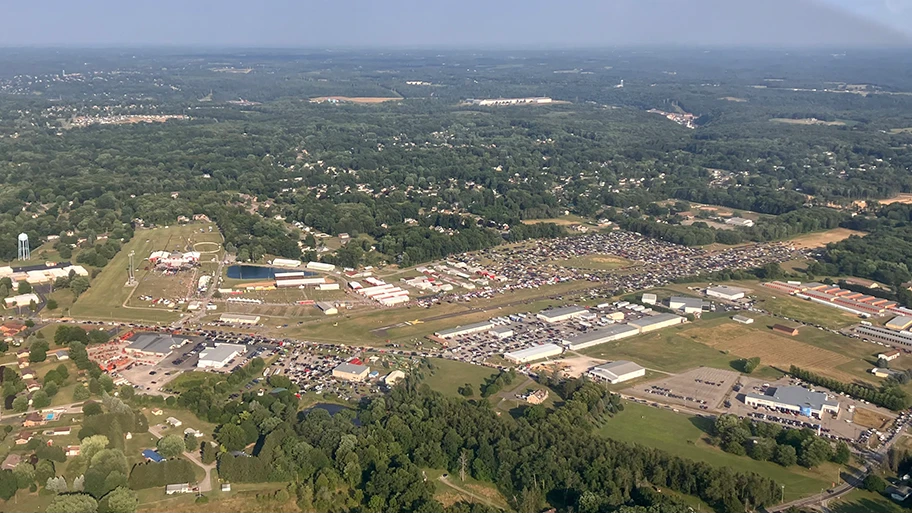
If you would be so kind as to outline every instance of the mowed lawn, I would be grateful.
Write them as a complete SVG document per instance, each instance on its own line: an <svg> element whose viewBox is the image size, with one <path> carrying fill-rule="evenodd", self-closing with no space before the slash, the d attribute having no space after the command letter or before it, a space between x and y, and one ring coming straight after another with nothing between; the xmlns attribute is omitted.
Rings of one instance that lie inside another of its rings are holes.
<svg viewBox="0 0 912 513"><path fill-rule="evenodd" d="M467 383L472 384L475 392L475 398L480 398L480 385L484 380L498 372L496 369L455 361L434 358L430 360L434 365L436 369L433 374L425 376L423 382L435 390L450 396L458 396L458 388ZM522 375L516 379L525 379Z"/></svg>
<svg viewBox="0 0 912 513"><path fill-rule="evenodd" d="M70 309L71 316L125 321L170 322L176 320L179 314L165 307L139 306L124 306L131 294L132 288L126 286L130 252L135 251L134 262L136 277L140 284L138 288L143 288L143 283L154 284L156 288L142 291L153 295L157 292L176 292L163 290L170 284L151 272L144 270L149 264L143 261L155 250L191 251L194 243L221 241L221 236L213 224L194 223L186 225L179 225L136 231L134 236L108 264L92 282L90 288L75 303ZM181 280L177 277L171 277L176 284ZM213 232L208 231L208 226L213 226ZM200 233L200 229L204 229L206 233Z"/></svg>
<svg viewBox="0 0 912 513"><path fill-rule="evenodd" d="M740 471L755 472L785 485L785 500L792 500L819 492L823 488L829 488L837 473L837 467L829 463L811 470L796 466L784 468L774 463L757 461L745 456L737 456L725 452L703 441L713 420L684 415L665 410L627 402L624 410L606 422L599 432L603 436L617 440L656 448L680 457L704 462L717 466L727 466Z"/></svg>
<svg viewBox="0 0 912 513"><path fill-rule="evenodd" d="M829 510L835 513L900 513L909 509L896 503L889 498L876 493L858 489L854 489L846 495L835 501L830 502L829 506Z"/></svg>

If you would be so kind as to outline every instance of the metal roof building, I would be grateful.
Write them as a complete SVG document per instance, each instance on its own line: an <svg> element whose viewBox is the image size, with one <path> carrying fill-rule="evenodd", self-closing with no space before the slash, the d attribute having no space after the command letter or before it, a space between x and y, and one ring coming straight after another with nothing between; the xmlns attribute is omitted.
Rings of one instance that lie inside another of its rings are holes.
<svg viewBox="0 0 912 513"><path fill-rule="evenodd" d="M703 299L679 296L674 296L669 299L669 307L673 310L681 310L685 313L697 313L702 312L705 303Z"/></svg>
<svg viewBox="0 0 912 513"><path fill-rule="evenodd" d="M488 330L494 327L493 323L489 321L484 321L463 326L459 326L435 332L435 335L445 339L454 337Z"/></svg>
<svg viewBox="0 0 912 513"><path fill-rule="evenodd" d="M516 351L505 353L504 358L514 363L520 364L559 355L563 352L563 348L555 344L544 344Z"/></svg>
<svg viewBox="0 0 912 513"><path fill-rule="evenodd" d="M740 288L722 285L706 288L706 295L708 296L728 300L735 300L745 298L745 290Z"/></svg>
<svg viewBox="0 0 912 513"><path fill-rule="evenodd" d="M544 310L538 313L536 317L541 320L547 322L558 322L574 318L582 315L588 312L587 309L577 306L570 306L566 307L562 307L549 310Z"/></svg>
<svg viewBox="0 0 912 513"><path fill-rule="evenodd" d="M854 332L862 338L882 342L912 346L912 333L905 331L896 331L875 326L869 326L861 325L854 328Z"/></svg>
<svg viewBox="0 0 912 513"><path fill-rule="evenodd" d="M663 313L658 315L643 317L643 318L628 322L629 325L640 329L641 334L654 330L679 324L683 322L685 318L672 314Z"/></svg>
<svg viewBox="0 0 912 513"><path fill-rule="evenodd" d="M640 377L645 376L645 368L633 362L624 360L619 360L614 362L604 364L593 368L587 373L593 378L605 380L612 384L619 383Z"/></svg>
<svg viewBox="0 0 912 513"><path fill-rule="evenodd" d="M912 317L908 316L896 316L885 324L886 327L895 330L904 330L909 328L912 324Z"/></svg>
<svg viewBox="0 0 912 513"><path fill-rule="evenodd" d="M233 324L258 324L260 321L260 316L256 315L249 315L230 313L224 313L220 316L219 321L221 322Z"/></svg>
<svg viewBox="0 0 912 513"><path fill-rule="evenodd" d="M362 365L347 363L343 363L333 369L332 373L333 377L349 381L362 381L367 377L370 372L370 367Z"/></svg>
<svg viewBox="0 0 912 513"><path fill-rule="evenodd" d="M199 357L197 367L202 368L221 368L228 364L228 362L238 355L246 352L246 346L237 344L230 344L220 343L213 347L204 349L199 353Z"/></svg>
<svg viewBox="0 0 912 513"><path fill-rule="evenodd" d="M573 335L563 339L562 343L572 350L582 349L604 343L609 342L636 335L640 332L639 328L625 324L616 324L584 333Z"/></svg>
<svg viewBox="0 0 912 513"><path fill-rule="evenodd" d="M795 412L807 416L815 415L821 417L824 412L838 413L840 404L836 401L829 400L827 394L820 392L813 392L807 388L795 386L782 386L768 389L765 394L746 394L744 401L748 406L765 406Z"/></svg>
<svg viewBox="0 0 912 513"><path fill-rule="evenodd" d="M188 339L171 335L156 333L140 333L134 338L132 343L125 348L128 353L140 353L144 354L162 356L166 355L176 348L180 347L186 343Z"/></svg>

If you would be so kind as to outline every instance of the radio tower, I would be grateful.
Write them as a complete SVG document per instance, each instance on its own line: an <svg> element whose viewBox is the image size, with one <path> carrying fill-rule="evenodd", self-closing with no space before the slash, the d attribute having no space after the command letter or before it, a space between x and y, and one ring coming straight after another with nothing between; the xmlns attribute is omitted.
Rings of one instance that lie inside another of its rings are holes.
<svg viewBox="0 0 912 513"><path fill-rule="evenodd" d="M136 284L135 276L134 271L134 257L135 251L131 251L128 255L129 256L128 279L127 285L132 286Z"/></svg>
<svg viewBox="0 0 912 513"><path fill-rule="evenodd" d="M20 233L18 237L18 260L30 260L30 249L28 235L25 233Z"/></svg>

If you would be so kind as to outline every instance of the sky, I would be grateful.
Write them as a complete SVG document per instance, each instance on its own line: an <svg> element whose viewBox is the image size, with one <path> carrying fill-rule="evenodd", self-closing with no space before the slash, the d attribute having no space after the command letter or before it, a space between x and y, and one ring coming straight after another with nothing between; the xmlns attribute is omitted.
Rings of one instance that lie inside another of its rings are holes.
<svg viewBox="0 0 912 513"><path fill-rule="evenodd" d="M71 0L44 0L27 2L6 2L3 8L4 26L0 34L0 46L141 46L363 48L426 47L518 48L634 46L638 45L741 46L819 46L832 47L912 45L912 0L427 0L91 0L85 3Z"/></svg>

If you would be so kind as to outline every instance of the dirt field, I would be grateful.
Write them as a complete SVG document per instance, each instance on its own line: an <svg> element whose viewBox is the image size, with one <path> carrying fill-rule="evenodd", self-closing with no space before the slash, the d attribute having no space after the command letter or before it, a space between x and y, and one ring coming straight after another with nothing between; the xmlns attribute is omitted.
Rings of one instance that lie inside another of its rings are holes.
<svg viewBox="0 0 912 513"><path fill-rule="evenodd" d="M556 367L562 370L568 377L579 377L585 374L591 368L603 364L606 360L587 357L583 356L579 356L536 365L535 368L546 368L550 370Z"/></svg>
<svg viewBox="0 0 912 513"><path fill-rule="evenodd" d="M867 233L859 231L842 228L837 228L828 231L812 233L799 236L794 238L789 241L798 248L815 248L822 247L833 242L838 242L854 235L864 236ZM912 197L909 201L912 202Z"/></svg>
<svg viewBox="0 0 912 513"><path fill-rule="evenodd" d="M893 419L880 414L878 412L862 408L856 408L852 422L860 426L882 430L890 423Z"/></svg>
<svg viewBox="0 0 912 513"><path fill-rule="evenodd" d="M770 122L799 125L813 125L836 126L844 126L847 124L842 121L825 121L814 118L790 119L792 118L771 118Z"/></svg>
<svg viewBox="0 0 912 513"><path fill-rule="evenodd" d="M857 377L836 368L851 361L852 359L832 351L820 348L770 332L753 330L745 331L741 325L726 324L708 328L696 328L687 331L686 335L711 347L729 352L734 357L745 358L760 357L762 364L787 370L791 364L847 382L853 382Z"/></svg>
<svg viewBox="0 0 912 513"><path fill-rule="evenodd" d="M333 100L341 102L347 102L365 104L374 104L392 101L399 101L403 99L399 97L356 97L334 96L328 96L324 97L317 97L310 100L313 103L321 103Z"/></svg>

